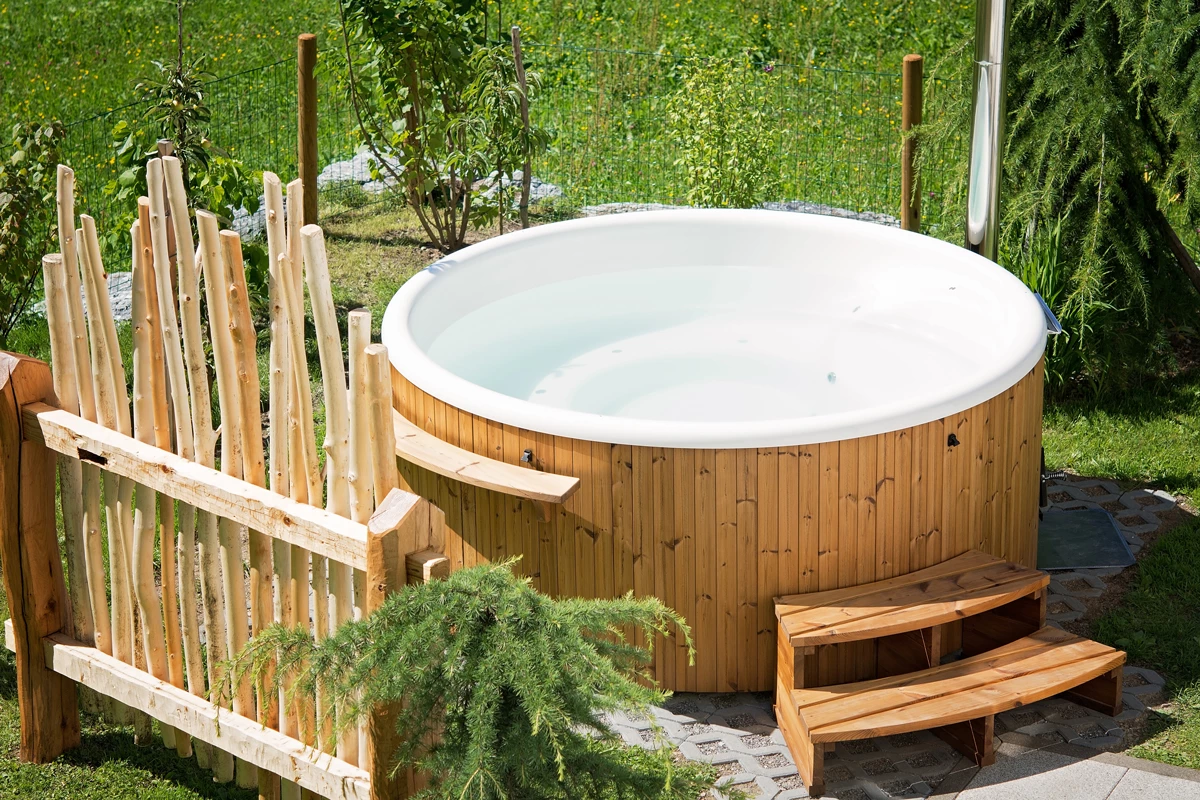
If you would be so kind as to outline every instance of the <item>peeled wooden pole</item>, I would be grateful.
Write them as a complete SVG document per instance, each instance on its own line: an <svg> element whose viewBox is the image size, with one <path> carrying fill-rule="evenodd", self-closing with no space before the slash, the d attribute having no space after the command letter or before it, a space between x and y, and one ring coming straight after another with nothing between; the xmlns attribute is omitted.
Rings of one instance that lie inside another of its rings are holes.
<svg viewBox="0 0 1200 800"><path fill-rule="evenodd" d="M190 228L176 229L179 317L182 321L182 334L176 321L175 300L168 288L172 285L165 211L168 199L178 212L171 218L187 217L186 195L178 159L151 159L147 164L147 180L151 214L154 265L164 326L164 344L173 353L168 372L174 382L176 374L187 378L172 388L177 420L177 435L180 431L178 408L191 408L190 425L186 432L187 453L179 453L207 467L215 467L215 440L211 416L211 398L200 325L199 286ZM219 562L218 526L216 518L207 512L195 511L194 528L199 547L201 603L208 648L207 675L209 686L213 685L213 666L227 657L224 607ZM234 760L231 754L214 748L212 766L218 782L230 782L234 775ZM183 531L188 521L181 505L181 553L184 549ZM182 402L176 395L186 389Z"/></svg>
<svg viewBox="0 0 1200 800"><path fill-rule="evenodd" d="M166 364L157 299L157 283L154 275L148 204L147 198L139 198L138 236L135 241L146 299L146 310L152 366L149 383L153 413L154 445L161 449L172 453L171 420L167 398L167 381ZM179 603L179 577L177 569L174 502L169 496L159 495L159 529L162 595L169 682L177 688L185 689L185 668L184 633ZM191 737L182 731L175 730L175 748L180 757L189 758L193 752ZM197 631L195 675L200 675L203 669L199 661L199 644ZM183 619L196 620L190 604L183 612ZM195 586L190 577L186 586Z"/></svg>
<svg viewBox="0 0 1200 800"><path fill-rule="evenodd" d="M85 550L82 465L80 461L59 455L57 459L63 520L68 587L72 606L71 633L81 642L94 644L95 630L92 614ZM46 303L46 317L50 335L52 368L55 392L61 408L79 415L79 400L75 376L71 321L67 310L66 279L62 254L48 254L42 260Z"/></svg>
<svg viewBox="0 0 1200 800"><path fill-rule="evenodd" d="M287 261L287 238L281 182L274 173L266 172L264 176L264 197L269 264L268 272L270 343L269 366L269 398L268 421L270 434L269 469L271 488L274 492L290 497L289 442L288 412L290 387L292 379L288 309L285 300L283 282L289 280L291 273ZM293 547L274 538L272 549L277 586L276 592L275 622L293 625L291 598ZM295 737L297 733L296 718L282 702L284 687L279 696L278 731ZM298 795L299 788L285 781L281 791L286 795Z"/></svg>
<svg viewBox="0 0 1200 800"><path fill-rule="evenodd" d="M291 470L290 485L293 499L319 506L322 496L313 424L311 388L304 344L304 312L301 245L300 236L304 192L300 180L290 182L287 188L289 214L287 218L287 243L289 278L283 285L289 320L289 340L293 379L289 400L289 463ZM327 598L323 590L326 572L326 558L315 556L309 557L309 552L293 547L292 577L290 598L294 623L308 628L310 621L309 578L311 570L314 597L322 606ZM314 718L311 706L304 709L304 719L300 721L306 740L313 744ZM328 626L322 608L319 604L311 618L315 635Z"/></svg>
<svg viewBox="0 0 1200 800"><path fill-rule="evenodd" d="M240 479L243 475L241 399L231 331L224 259L222 255L218 221L211 212L196 210L196 217L205 282L205 290L221 414L221 465L223 473ZM230 654L240 653L248 641L248 619L245 601L246 589L242 563L241 526L226 518L220 518L218 531L224 595L225 599L226 651ZM243 678L233 687L231 700L234 712L249 718L255 718L252 689L248 678ZM246 788L257 784L257 770L248 762L238 760L237 783Z"/></svg>
<svg viewBox="0 0 1200 800"><path fill-rule="evenodd" d="M150 674L161 680L169 680L163 616L155 580L155 541L157 493L139 484L136 488L132 556L133 572L133 589L141 619L146 663ZM140 222L134 222L131 231L133 273L132 277L134 388L134 421L135 439L146 444L155 444L152 375L154 367L152 340L158 336L152 328L148 305L145 271L146 267L140 252ZM164 723L160 728L165 747L175 749L175 729ZM164 570L164 581L170 578Z"/></svg>
<svg viewBox="0 0 1200 800"><path fill-rule="evenodd" d="M115 327L110 339L104 320L112 321L104 267L94 261L99 258L99 247L93 251L87 244L86 224L76 232L82 266L84 288L89 312L87 316L91 345L91 362L98 420L104 426L122 433L126 432L119 420L119 403L113 365L120 362L119 349L115 357L110 349L117 346ZM122 528L123 507L122 500L132 500L132 483L106 472L103 476L104 503L109 552L109 581L112 598L111 617L114 656L128 664L133 664L132 598L125 538ZM126 394L123 370L119 383L121 393ZM127 482L130 488L127 495L124 486ZM82 220L91 219L84 214Z"/></svg>
<svg viewBox="0 0 1200 800"><path fill-rule="evenodd" d="M386 347L381 344L370 344L363 350L369 402L369 437L375 504L377 508L383 507L391 492L399 487L392 413L391 377ZM369 737L363 765L372 775L372 798L408 797L413 783L411 775L402 770L392 776L390 760L399 743L392 710L382 707L368 718ZM381 557L385 549L381 546L383 541L369 526L368 541L368 590L373 595L366 598L367 611L373 610L390 589L394 590L406 581L398 573L405 567L393 560ZM385 570L379 569L390 562L392 568Z"/></svg>
<svg viewBox="0 0 1200 800"><path fill-rule="evenodd" d="M375 500L377 508L393 489L399 488L399 476L395 452L395 431L392 413L391 379L387 348L381 344L373 344L365 348L370 404L372 440L372 469Z"/></svg>
<svg viewBox="0 0 1200 800"><path fill-rule="evenodd" d="M92 386L96 393L96 411L104 426L126 435L132 435L133 427L130 418L130 400L125 382L125 371L108 294L108 280L100 253L100 238L96 233L96 220L85 214L78 217L80 226L76 233L76 246L83 272L85 293L88 298L88 324L91 341ZM133 547L133 481L107 473L103 476L104 508L108 532L109 588L113 598L109 618L113 628L113 655L138 668L144 668L144 658L136 641L138 626L134 617L131 556ZM119 705L115 713L133 722L134 740L147 743L150 738L150 717L133 709L121 709Z"/></svg>
<svg viewBox="0 0 1200 800"><path fill-rule="evenodd" d="M154 276L157 318L156 328L160 330L170 404L173 411L175 454L192 461L197 457L193 439L191 406L187 398L187 376L172 283L169 258L154 251L156 236L167 247L166 225L151 223L150 198L138 198L138 219L142 241L143 256L153 268L145 273ZM184 649L184 666L187 679L187 690L199 697L206 697L203 646L200 642L200 629L196 606L196 509L184 503L179 503L179 533L175 552L179 576L179 609ZM201 740L196 743L196 763L207 768L211 762L212 747Z"/></svg>
<svg viewBox="0 0 1200 800"><path fill-rule="evenodd" d="M365 309L355 309L348 314L348 371L350 398L349 417L349 467L348 476L351 519L366 524L374 508L371 454L372 450L368 372L365 348L371 344L371 313ZM354 569L354 619L361 619L364 615L366 592L365 572ZM359 765L363 766L364 757L367 751L367 729L365 724L360 724L357 732Z"/></svg>
<svg viewBox="0 0 1200 800"><path fill-rule="evenodd" d="M222 231L220 235L224 263L235 369L239 386L240 412L242 419L242 471L244 480L260 487L267 486L262 433L260 389L257 361L257 339L252 320L241 245L238 235L231 231ZM257 635L273 622L272 573L272 558L270 538L250 528L248 536L251 635ZM257 720L266 727L274 728L278 723L278 701L263 689L273 679L269 671L257 691ZM280 781L278 777L260 768L258 772L258 787L260 800L267 800L279 797Z"/></svg>
<svg viewBox="0 0 1200 800"><path fill-rule="evenodd" d="M83 307L74 218L74 174L69 168L60 165L58 170L57 203L59 237L65 275L66 307L70 324L73 357L72 361L78 392L79 416L96 423L95 396L87 328ZM100 498L101 474L97 465L81 462L82 494L82 518L80 522L84 547L84 568L88 576L87 585L94 629L94 645L107 655L112 655L112 634L106 586L100 526Z"/></svg>
<svg viewBox="0 0 1200 800"><path fill-rule="evenodd" d="M345 517L350 517L349 474L349 400L341 345L322 230L317 225L305 225L301 232L306 277L317 335L326 410L326 435L324 445L326 456L327 510ZM347 565L330 561L328 565L328 589L333 601L333 625L335 629L353 618L352 585L352 569ZM358 764L357 730L345 729L338 738L337 755L352 764Z"/></svg>

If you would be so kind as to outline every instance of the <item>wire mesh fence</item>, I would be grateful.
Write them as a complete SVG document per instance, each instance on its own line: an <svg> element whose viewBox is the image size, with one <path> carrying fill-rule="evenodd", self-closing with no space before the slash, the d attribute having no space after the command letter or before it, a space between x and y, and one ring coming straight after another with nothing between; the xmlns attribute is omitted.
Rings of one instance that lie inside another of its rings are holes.
<svg viewBox="0 0 1200 800"><path fill-rule="evenodd" d="M684 90L685 59L667 55L532 44L528 49L528 61L542 75L543 89L533 108L534 122L550 129L553 145L534 165L535 176L554 185L543 193L561 192L556 201L592 214L609 204L685 204L690 181L682 163L679 136L668 119L667 107L673 95ZM779 194L762 200L817 212L851 212L878 215L879 221L900 216L901 74L827 69L785 64L750 64L725 71L738 103L761 103L763 129L758 134L769 141L773 157L767 167ZM924 191L940 190L939 174L930 174ZM745 108L713 109L713 113L734 117Z"/></svg>
<svg viewBox="0 0 1200 800"><path fill-rule="evenodd" d="M205 85L206 103L213 114L205 132L216 147L242 162L249 171L273 170L286 182L297 175L297 59L293 56L208 81ZM115 153L125 137L145 124L149 102L136 101L68 124L62 152L64 162L74 169L81 208L87 208L104 230L120 211L113 193L121 178L122 167ZM323 62L318 65L318 161L322 166L353 156L357 145L349 103L338 74Z"/></svg>
<svg viewBox="0 0 1200 800"><path fill-rule="evenodd" d="M665 111L672 96L682 90L686 65L681 58L656 54L531 44L524 49L529 68L541 74L542 88L531 108L533 122L551 131L551 148L535 160L532 170L539 184L532 205L559 214L602 213L607 204L687 204L688 176L679 162L681 146ZM770 141L770 169L779 195L762 199L817 213L867 213L886 223L900 216L901 74L836 70L784 64L758 64L730 71L738 102L760 102L763 114L761 136ZM207 131L213 143L252 170L273 170L286 181L297 174L297 70L294 56L207 82L207 103L213 114ZM323 215L394 198L380 182L371 183L365 156L353 160L360 143L346 84L335 61L318 61L318 148ZM119 211L111 198L121 172L114 146L116 124L144 125L147 103L135 102L68 124L63 159L75 169L81 199L103 225ZM923 174L923 192L937 192L955 153L948 153ZM740 113L736 106L713 111L729 115Z"/></svg>

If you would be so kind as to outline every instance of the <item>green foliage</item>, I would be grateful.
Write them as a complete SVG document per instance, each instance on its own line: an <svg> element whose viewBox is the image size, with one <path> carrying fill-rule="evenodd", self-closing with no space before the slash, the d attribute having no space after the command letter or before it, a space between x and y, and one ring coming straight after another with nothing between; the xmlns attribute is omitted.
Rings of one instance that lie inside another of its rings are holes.
<svg viewBox="0 0 1200 800"><path fill-rule="evenodd" d="M1091 352L1096 349L1089 340L1096 328L1108 329L1114 326L1109 322L1118 311L1116 307L1102 300L1069 291L1067 266L1062 262L1062 220L1047 226L1036 232L1025 248L1014 255L1001 253L1001 262L1012 271L1032 290L1040 294L1059 320L1064 333L1050 337L1046 353L1045 376L1048 385L1056 389L1064 387L1071 379L1085 370Z"/></svg>
<svg viewBox="0 0 1200 800"><path fill-rule="evenodd" d="M1009 252L1024 252L1047 229L1061 224L1061 265L1066 305L1074 310L1078 373L1097 387L1125 381L1163 365L1169 356L1164 334L1173 320L1195 312L1196 291L1186 283L1170 247L1174 227L1187 233L1200 223L1200 144L1200 15L1189 1L1092 3L1087 0L1021 0L1014 6L1009 58L1008 133L1004 173L1002 235ZM950 86L933 97L935 123L921 133L924 145L961 137L969 127L970 49L965 45L938 68ZM961 219L965 195L965 160L939 200L946 219ZM938 231L943 237L958 240L961 230Z"/></svg>
<svg viewBox="0 0 1200 800"><path fill-rule="evenodd" d="M343 708L336 724L345 729L378 703L401 704L396 723L403 742L397 764L418 762L432 780L422 797L462 800L628 798L694 798L711 783L713 773L675 767L667 748L654 755L630 753L607 727L601 714L621 709L643 709L665 695L639 682L650 652L624 639L623 627L640 630L652 642L655 633L682 635L691 646L690 632L680 616L655 599L555 600L535 592L527 580L513 576L511 562L456 571L447 580L407 586L366 619L347 624L319 644L304 630L276 626L255 637L234 660L230 676L252 674L257 682L278 658L275 676L294 675L291 700L323 694L328 709ZM437 742L430 752L421 752L431 736Z"/></svg>
<svg viewBox="0 0 1200 800"><path fill-rule="evenodd" d="M9 334L34 299L34 290L41 272L41 257L56 249L56 213L54 199L56 188L56 172L63 129L59 122L45 125L17 124L12 129L11 154L0 166L0 349L4 348Z"/></svg>
<svg viewBox="0 0 1200 800"><path fill-rule="evenodd" d="M464 100L474 113L462 121L466 125L471 118L478 129L472 133L464 132L466 136L474 135L491 148L490 163L493 188L502 176L513 179L515 170L522 168L527 155L532 158L546 151L549 144L549 133L544 127L531 125L529 131L525 130L520 111L522 88L518 80L512 48L508 44L478 47L470 58L470 71L474 77L464 93ZM502 191L477 193L472 224L480 228L492 224L505 209L501 205ZM541 87L540 74L526 71L526 91L530 100ZM506 197L513 200L520 191L514 185Z"/></svg>
<svg viewBox="0 0 1200 800"><path fill-rule="evenodd" d="M350 92L363 141L370 148L381 171L386 171L402 188L431 240L446 253L462 247L479 198L476 182L493 170L510 176L524 149L544 148L545 134L533 131L527 139L521 132L519 109L520 89L516 82L512 53L503 46L487 47L483 40L483 4L475 0L345 0L342 9ZM531 88L538 85L537 75L527 76Z"/></svg>
<svg viewBox="0 0 1200 800"><path fill-rule="evenodd" d="M208 163L211 144L204 132L211 121L212 114L205 100L204 82L215 78L205 68L206 58L202 55L192 60L185 59L169 62L153 61L157 73L134 86L136 91L148 104L144 117L156 129L164 132L164 137L172 140L176 155L190 168L205 168Z"/></svg>
<svg viewBox="0 0 1200 800"><path fill-rule="evenodd" d="M686 77L667 105L669 133L680 149L676 165L684 169L688 184L687 201L693 206L747 208L766 200L779 199L779 172L770 162L775 151L769 120L764 110L767 103L767 88L749 65L731 60L715 59L691 59L682 66Z"/></svg>
<svg viewBox="0 0 1200 800"><path fill-rule="evenodd" d="M111 148L117 177L105 184L101 192L119 212L103 235L104 248L111 258L125 259L128 249L128 230L137 217L137 201L146 191L146 163L157 156L157 140L170 139L182 164L190 205L216 214L222 227L231 227L233 210L244 207L252 215L259 207L262 170L251 170L210 141L205 127L212 115L205 101L203 60L165 63L154 62L159 74L137 85L137 90L153 100L142 119L136 122L121 120L113 127ZM258 323L266 319L268 260L264 241L243 241L243 252L252 311Z"/></svg>

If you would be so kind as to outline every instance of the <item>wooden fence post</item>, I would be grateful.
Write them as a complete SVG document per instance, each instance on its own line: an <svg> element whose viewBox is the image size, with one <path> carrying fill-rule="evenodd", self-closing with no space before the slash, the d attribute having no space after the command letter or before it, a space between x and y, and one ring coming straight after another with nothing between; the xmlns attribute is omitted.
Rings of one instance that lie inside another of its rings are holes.
<svg viewBox="0 0 1200 800"><path fill-rule="evenodd" d="M923 59L921 55L912 54L904 56L902 74L902 130L906 133L922 123L923 103ZM920 232L920 199L919 176L915 168L916 139L905 137L902 152L902 185L901 226L904 230Z"/></svg>
<svg viewBox="0 0 1200 800"><path fill-rule="evenodd" d="M299 176L304 188L302 224L316 224L318 220L317 209L318 194L317 185L318 166L317 139L317 90L315 72L317 53L316 38L314 34L304 33L298 37L298 78L297 82L298 102L298 162Z"/></svg>
<svg viewBox="0 0 1200 800"><path fill-rule="evenodd" d="M392 489L378 506L368 523L367 564L367 614L372 613L382 606L388 595L401 589L409 580L410 569L419 576L445 576L440 563L427 569L422 566L428 560L424 552L430 545L431 514L441 513L426 500L399 489ZM415 792L415 777L410 769L391 774L395 752L401 742L396 727L396 709L381 705L373 711L368 720L368 769L371 775L371 800L403 800ZM420 554L419 560L410 565L410 556Z"/></svg>
<svg viewBox="0 0 1200 800"><path fill-rule="evenodd" d="M50 369L45 363L20 355L0 351L0 559L16 642L16 670L21 729L19 755L23 761L46 763L80 743L80 724L75 683L48 668L42 641L47 635L70 630L71 607L67 595L56 529L55 506L55 454L42 444L24 439L20 407L33 402L55 402Z"/></svg>

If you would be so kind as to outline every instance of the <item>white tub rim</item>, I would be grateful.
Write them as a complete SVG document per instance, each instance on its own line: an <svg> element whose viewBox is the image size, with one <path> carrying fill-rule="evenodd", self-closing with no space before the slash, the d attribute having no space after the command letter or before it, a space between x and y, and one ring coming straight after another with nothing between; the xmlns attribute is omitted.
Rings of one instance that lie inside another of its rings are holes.
<svg viewBox="0 0 1200 800"><path fill-rule="evenodd" d="M548 224L489 239L445 257L410 278L389 301L380 330L393 368L420 390L462 411L520 429L578 440L626 445L691 449L753 448L810 445L866 437L926 424L969 409L1010 389L1037 365L1044 351L1047 334L1043 312L1035 295L1007 270L960 247L927 236L860 221L810 214L760 210L678 209L610 215ZM537 404L492 390L457 376L431 359L415 340L406 322L421 294L443 270L470 263L496 249L569 230L640 224L659 218L667 221L728 220L736 225L740 217L760 223L767 214L779 216L783 224L845 233L849 225L865 235L894 237L895 243L971 264L984 270L1011 295L1003 301L1020 304L1021 329L1014 332L1002 358L994 358L978 381L967 387L955 386L927 398L824 415L754 421L669 421L597 414Z"/></svg>

